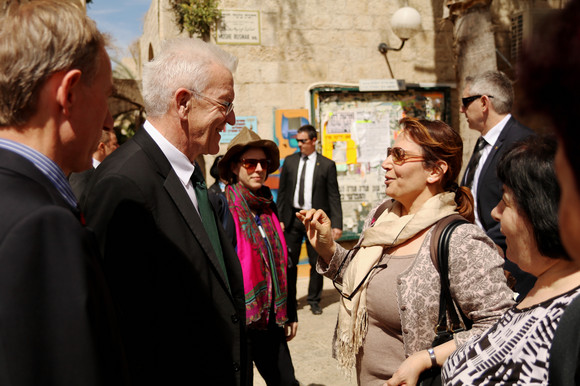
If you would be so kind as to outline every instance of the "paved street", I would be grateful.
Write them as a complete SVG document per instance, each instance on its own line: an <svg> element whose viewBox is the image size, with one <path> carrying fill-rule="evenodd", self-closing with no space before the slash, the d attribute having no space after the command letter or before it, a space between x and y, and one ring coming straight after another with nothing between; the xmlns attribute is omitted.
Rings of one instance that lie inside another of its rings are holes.
<svg viewBox="0 0 580 386"><path fill-rule="evenodd" d="M322 386L326 385L341 386L351 386L356 385L356 374L349 380L337 369L336 362L331 356L331 342L336 322L339 296L329 279L325 279L321 305L324 314L317 316L312 314L306 300L308 282L307 269L309 265L299 266L299 275L297 287L299 324L297 336L289 344L297 378L302 386ZM266 386L266 384L255 369L254 386Z"/></svg>

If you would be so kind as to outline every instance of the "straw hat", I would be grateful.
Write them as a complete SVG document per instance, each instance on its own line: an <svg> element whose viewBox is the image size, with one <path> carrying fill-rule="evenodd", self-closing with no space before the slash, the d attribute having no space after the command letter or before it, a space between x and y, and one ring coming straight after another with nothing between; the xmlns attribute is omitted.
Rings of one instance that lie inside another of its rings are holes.
<svg viewBox="0 0 580 386"><path fill-rule="evenodd" d="M244 127L236 137L235 136L228 146L226 153L218 164L218 166L220 177L229 182L232 182L232 175L231 164L232 160L238 161L241 153L250 147L255 147L263 149L266 154L266 157L271 161L268 170L268 174L275 172L279 167L279 161L280 157L278 147L273 141L261 139L259 135L245 127Z"/></svg>

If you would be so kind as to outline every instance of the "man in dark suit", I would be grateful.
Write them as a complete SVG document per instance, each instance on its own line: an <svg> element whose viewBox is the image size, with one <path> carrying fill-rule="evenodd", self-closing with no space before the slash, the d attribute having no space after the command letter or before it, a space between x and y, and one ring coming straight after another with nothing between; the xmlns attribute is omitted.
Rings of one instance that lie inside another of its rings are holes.
<svg viewBox="0 0 580 386"><path fill-rule="evenodd" d="M514 95L511 82L503 73L495 71L488 71L476 76L466 78L466 85L463 91L461 111L465 114L470 128L481 133L462 180L462 185L470 187L474 197L476 222L499 247L505 252L506 248L505 237L500 230L500 223L491 217L491 211L500 202L503 192L503 187L497 176L497 163L503 154L513 143L535 133L528 128L519 123L510 113L512 107ZM506 259L505 268L516 279L515 290L523 298L535 283L535 277L520 270L516 264Z"/></svg>
<svg viewBox="0 0 580 386"><path fill-rule="evenodd" d="M118 143L114 130L104 129L103 128L101 137L96 150L92 156L92 166L91 168L79 173L71 173L68 178L73 192L79 201L80 200L85 188L98 165L109 155L118 148Z"/></svg>
<svg viewBox="0 0 580 386"><path fill-rule="evenodd" d="M112 300L101 268L94 236L83 225L75 197L66 178L67 173L88 169L103 127L112 128L113 122L106 101L112 90L112 72L103 37L82 9L70 2L55 0L40 0L28 2L11 1L0 9L0 153L0 360L0 385L23 386L46 385L128 385L125 361Z"/></svg>
<svg viewBox="0 0 580 386"><path fill-rule="evenodd" d="M282 168L277 203L281 221L289 251L288 288L289 299L296 299L296 291L297 269L301 247L305 234L305 229L302 223L296 219L295 213L303 209L307 210L312 208L324 210L331 220L333 236L335 240L339 239L342 233L342 210L335 162L316 152L317 133L315 128L310 125L304 125L298 131L296 137L300 151L286 158ZM307 299L312 311L316 316L322 314L322 310L319 304L323 286L323 277L315 271L318 255L306 238L306 243L310 266L310 278Z"/></svg>
<svg viewBox="0 0 580 386"><path fill-rule="evenodd" d="M143 71L143 92L148 119L137 134L112 154L95 170L81 204L89 224L96 233L104 259L105 272L119 309L120 321L132 378L136 385L245 385L249 369L245 329L245 308L241 266L234 250L209 202L203 175L195 159L202 154L216 154L219 149L220 134L226 123L235 124L233 75L238 59L215 46L196 39L181 38L167 41L155 59L145 64Z"/></svg>

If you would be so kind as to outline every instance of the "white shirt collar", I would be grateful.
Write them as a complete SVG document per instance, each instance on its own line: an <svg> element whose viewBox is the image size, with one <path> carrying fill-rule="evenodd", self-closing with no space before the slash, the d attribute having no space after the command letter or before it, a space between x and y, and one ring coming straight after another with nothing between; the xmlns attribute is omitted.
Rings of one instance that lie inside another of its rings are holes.
<svg viewBox="0 0 580 386"><path fill-rule="evenodd" d="M188 184L195 169L195 165L180 151L172 144L147 120L144 124L144 128L146 131L160 148L163 153L170 163L172 167L184 186Z"/></svg>
<svg viewBox="0 0 580 386"><path fill-rule="evenodd" d="M316 158L316 156L317 152L315 151L313 152L309 155L307 157L309 161L315 160ZM301 152L301 158L305 157L304 156Z"/></svg>
<svg viewBox="0 0 580 386"><path fill-rule="evenodd" d="M93 158L92 160L93 168L95 168L95 169L99 166L101 162Z"/></svg>
<svg viewBox="0 0 580 386"><path fill-rule="evenodd" d="M491 145L491 146L495 145L496 142L503 129L511 117L511 114L507 114L504 118L491 129L483 137L487 143Z"/></svg>

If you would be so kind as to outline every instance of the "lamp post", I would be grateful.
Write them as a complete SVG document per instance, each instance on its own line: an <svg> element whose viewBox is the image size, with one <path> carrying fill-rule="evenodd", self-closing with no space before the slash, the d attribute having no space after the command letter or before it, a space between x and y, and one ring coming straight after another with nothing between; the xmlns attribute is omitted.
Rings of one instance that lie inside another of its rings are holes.
<svg viewBox="0 0 580 386"><path fill-rule="evenodd" d="M379 44L378 49L381 54L384 55L392 78L394 76L390 64L387 57L387 51L400 51L403 47L406 41L412 37L415 34L421 30L421 17L418 11L411 7L406 6L401 8L394 13L391 19L391 27L394 33L398 36L401 41L401 45L397 48L391 47L387 44L383 42Z"/></svg>

